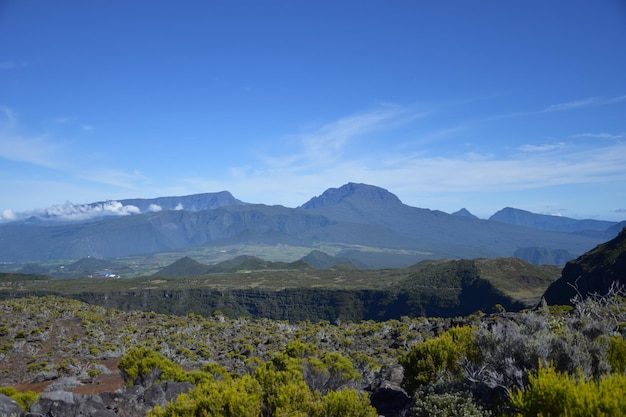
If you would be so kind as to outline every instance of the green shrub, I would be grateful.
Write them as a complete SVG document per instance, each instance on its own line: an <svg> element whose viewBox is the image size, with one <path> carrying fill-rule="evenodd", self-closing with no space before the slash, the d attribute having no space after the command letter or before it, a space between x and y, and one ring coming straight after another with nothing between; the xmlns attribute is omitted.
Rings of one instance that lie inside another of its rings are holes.
<svg viewBox="0 0 626 417"><path fill-rule="evenodd" d="M296 359L282 357L280 361L270 361L257 368L253 377L248 374L237 378L226 375L221 379L203 381L188 393L179 396L165 407L156 407L148 413L148 417L176 417L199 416L224 417L257 417L261 416L284 417L376 417L377 413L370 404L369 397L352 390L330 391L324 396L317 392L312 392L305 382Z"/></svg>
<svg viewBox="0 0 626 417"><path fill-rule="evenodd" d="M343 387L348 383L352 381L360 380L361 376L349 359L337 352L322 352L319 357L310 357L302 360L303 372L304 378L309 387L313 390L317 390L325 393L331 390L336 390Z"/></svg>
<svg viewBox="0 0 626 417"><path fill-rule="evenodd" d="M474 327L457 327L451 329L439 336L416 344L404 355L399 359L405 370L404 379L405 386L410 393L420 386L443 381L451 381L459 379L462 375L461 360L476 358L478 352L474 342Z"/></svg>
<svg viewBox="0 0 626 417"><path fill-rule="evenodd" d="M518 416L527 417L533 416L553 417L562 416L575 417L598 416L626 416L626 375L613 374L604 376L598 381L585 379L581 371L575 376L557 372L552 365L548 367L540 367L537 373L529 376L529 383L525 390L513 390L511 397L511 405L518 410Z"/></svg>
<svg viewBox="0 0 626 417"><path fill-rule="evenodd" d="M157 406L148 413L148 417L172 417L195 416L230 417L257 417L261 415L261 388L258 382L248 375L236 379L230 378L219 381L206 381L197 386L188 393L179 395L175 401L168 403L165 408Z"/></svg>
<svg viewBox="0 0 626 417"><path fill-rule="evenodd" d="M295 340L288 343L283 350L289 357L296 358L304 358L316 354L318 347L310 343L306 343L299 340Z"/></svg>
<svg viewBox="0 0 626 417"><path fill-rule="evenodd" d="M302 373L302 369L297 360L293 358L289 358L280 354L272 360L257 368L254 374L255 379L258 381L263 391L263 401L266 409L276 412L297 414L302 413L308 414L311 410L313 399L313 394L305 382Z"/></svg>
<svg viewBox="0 0 626 417"><path fill-rule="evenodd" d="M617 336L610 339L609 350L607 355L607 359L610 365L613 372L618 372L623 374L626 370L626 341L622 336Z"/></svg>
<svg viewBox="0 0 626 417"><path fill-rule="evenodd" d="M154 383L166 380L175 381L182 381L187 380L186 375L182 367L174 363L158 352L145 348L132 348L122 357L118 365L127 386L138 385L143 385L148 386Z"/></svg>
<svg viewBox="0 0 626 417"><path fill-rule="evenodd" d="M483 409L478 405L474 403L470 392L452 392L436 393L431 387L419 389L416 391L413 405L410 410L412 417L486 417L492 414L488 411Z"/></svg>
<svg viewBox="0 0 626 417"><path fill-rule="evenodd" d="M368 394L360 394L354 390L344 389L346 390L330 391L322 398L318 416L321 417L377 417L379 413L371 406Z"/></svg>
<svg viewBox="0 0 626 417"><path fill-rule="evenodd" d="M90 369L87 373L89 377L94 378L96 378L99 374L100 376L100 371L97 369Z"/></svg>
<svg viewBox="0 0 626 417"><path fill-rule="evenodd" d="M40 394L32 391L19 392L18 390L12 387L0 387L0 393L10 397L15 400L18 404L23 410L30 411L31 406L40 398Z"/></svg>

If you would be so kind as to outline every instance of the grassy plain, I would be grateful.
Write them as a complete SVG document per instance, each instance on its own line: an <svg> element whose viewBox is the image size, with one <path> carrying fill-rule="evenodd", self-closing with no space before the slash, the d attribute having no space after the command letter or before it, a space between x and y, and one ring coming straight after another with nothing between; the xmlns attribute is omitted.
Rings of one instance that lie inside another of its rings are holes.
<svg viewBox="0 0 626 417"><path fill-rule="evenodd" d="M410 265L426 258L431 254L426 252L380 248L360 245L351 245L325 242L316 244L312 247L280 244L273 245L261 244L238 244L219 246L204 246L177 251L110 259L105 259L111 264L107 269L125 278L153 275L162 268L173 263L177 260L186 256L204 264L212 265L244 255L254 256L268 261L279 262L292 262L303 258L314 250L319 250L331 256L335 256L343 252L349 252L361 254L364 258L375 257L379 264L392 264L399 261L404 265ZM23 273L46 274L61 278L75 278L81 275L80 271L70 271L71 266L79 260L71 259L30 264L16 264L10 263L0 264L0 272L20 272L23 268ZM89 275L85 272L83 276Z"/></svg>

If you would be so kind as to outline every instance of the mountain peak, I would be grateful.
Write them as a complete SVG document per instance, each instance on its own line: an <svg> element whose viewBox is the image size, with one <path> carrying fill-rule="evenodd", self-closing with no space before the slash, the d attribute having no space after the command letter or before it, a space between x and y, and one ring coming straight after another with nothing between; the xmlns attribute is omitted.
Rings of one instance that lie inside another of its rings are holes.
<svg viewBox="0 0 626 417"><path fill-rule="evenodd" d="M461 208L461 209L451 214L454 216L468 217L478 219L478 217L473 214L465 208Z"/></svg>
<svg viewBox="0 0 626 417"><path fill-rule="evenodd" d="M322 195L312 198L300 208L311 209L335 205L349 198L371 201L402 204L399 198L395 195L387 190L380 187L364 184L350 182L338 188L329 188Z"/></svg>

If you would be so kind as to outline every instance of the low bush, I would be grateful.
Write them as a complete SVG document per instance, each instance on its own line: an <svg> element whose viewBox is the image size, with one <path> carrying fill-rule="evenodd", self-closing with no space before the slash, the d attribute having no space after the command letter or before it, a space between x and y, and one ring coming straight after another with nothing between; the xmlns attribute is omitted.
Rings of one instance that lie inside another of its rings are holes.
<svg viewBox="0 0 626 417"><path fill-rule="evenodd" d="M415 393L414 402L410 410L410 417L487 417L492 415L489 411L483 409L473 401L472 395L469 391L459 392L436 392L431 386L418 389Z"/></svg>
<svg viewBox="0 0 626 417"><path fill-rule="evenodd" d="M172 417L195 416L234 417L257 417L261 415L261 400L262 392L259 382L248 375L236 379L230 378L218 381L206 381L197 386L188 393L179 395L176 400L171 402L164 408L157 406L148 413L148 417Z"/></svg>
<svg viewBox="0 0 626 417"><path fill-rule="evenodd" d="M175 417L192 416L235 417L257 417L261 415L271 417L376 417L377 413L370 404L368 395L351 390L330 391L324 395L317 391L310 391L295 361L279 362L278 368L275 362L268 362L258 368L254 376L246 375L239 377L227 376L219 380L206 380L197 385L187 394L182 394L164 407L155 407L147 417Z"/></svg>
<svg viewBox="0 0 626 417"><path fill-rule="evenodd" d="M614 336L616 337L611 337L609 345L609 350L607 355L607 359L610 365L613 372L622 373L626 372L626 340L621 336Z"/></svg>
<svg viewBox="0 0 626 417"><path fill-rule="evenodd" d="M157 382L166 380L175 381L182 381L187 380L187 376L181 366L174 363L159 353L146 348L132 348L122 357L118 364L120 370L127 386L138 385L149 386Z"/></svg>
<svg viewBox="0 0 626 417"><path fill-rule="evenodd" d="M12 387L0 387L0 393L10 397L14 399L22 409L26 411L30 411L31 406L40 398L40 394L32 391L21 392L16 389Z"/></svg>
<svg viewBox="0 0 626 417"><path fill-rule="evenodd" d="M626 375L612 374L606 375L598 380L587 380L581 372L573 376L556 371L553 366L542 367L536 373L529 376L529 382L525 390L514 389L511 396L511 404L517 411L517 416L524 417L536 416L551 417L563 416L574 417L601 416L626 416Z"/></svg>
<svg viewBox="0 0 626 417"><path fill-rule="evenodd" d="M439 336L416 344L404 355L399 360L404 368L404 384L407 390L411 393L419 387L424 385L457 380L463 376L463 370L461 365L464 360L474 360L478 354L474 339L474 327L465 326L452 328Z"/></svg>

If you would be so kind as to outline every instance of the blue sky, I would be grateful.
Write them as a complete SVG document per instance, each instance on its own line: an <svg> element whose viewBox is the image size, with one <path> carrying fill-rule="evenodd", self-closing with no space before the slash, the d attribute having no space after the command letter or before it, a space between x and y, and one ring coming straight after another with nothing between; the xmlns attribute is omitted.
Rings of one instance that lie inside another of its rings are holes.
<svg viewBox="0 0 626 417"><path fill-rule="evenodd" d="M146 198L227 190L242 201L295 207L327 189L356 181L385 187L408 205L452 212L464 207L483 218L506 206L577 218L626 219L626 5L622 0L512 1L306 1L163 1L146 0L6 1L0 2L0 217L7 219L38 208L137 197Z"/></svg>

